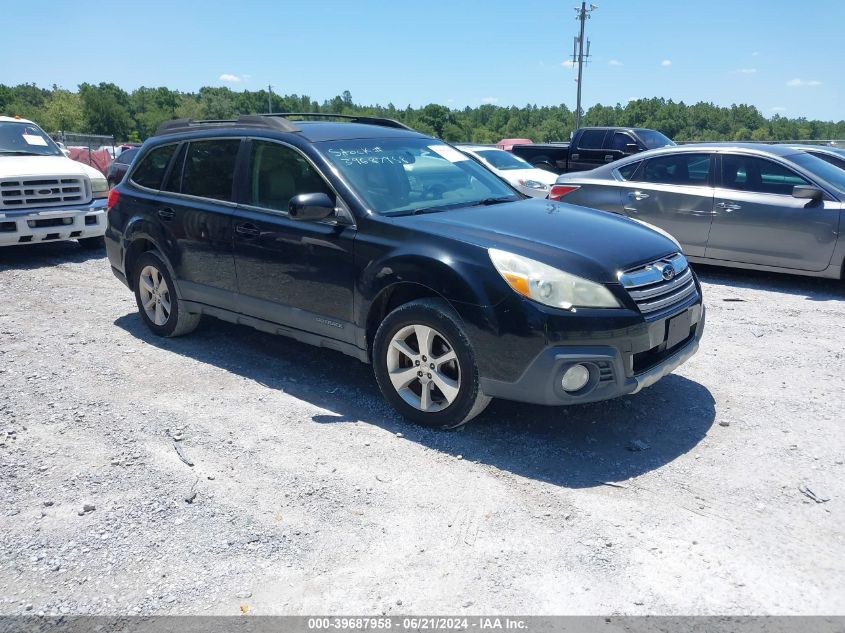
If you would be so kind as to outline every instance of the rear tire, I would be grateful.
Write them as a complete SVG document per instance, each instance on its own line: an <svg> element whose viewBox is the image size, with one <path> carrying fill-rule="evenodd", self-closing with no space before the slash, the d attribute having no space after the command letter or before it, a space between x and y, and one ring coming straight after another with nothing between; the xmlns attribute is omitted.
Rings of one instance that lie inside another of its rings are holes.
<svg viewBox="0 0 845 633"><path fill-rule="evenodd" d="M135 260L133 268L135 296L141 318L154 334L165 337L175 337L190 333L197 327L201 318L201 314L189 313L178 296L172 279L166 266L160 256L153 252L149 251L143 253Z"/></svg>
<svg viewBox="0 0 845 633"><path fill-rule="evenodd" d="M105 248L105 243L104 236L96 236L98 237L82 238L78 239L78 243L79 243L81 247L87 250L99 250Z"/></svg>
<svg viewBox="0 0 845 633"><path fill-rule="evenodd" d="M373 345L373 363L375 376L383 395L399 413L420 425L445 429L454 429L468 422L481 413L492 399L481 392L478 372L473 349L459 318L444 300L427 298L410 302L397 308L386 317L377 330Z"/></svg>

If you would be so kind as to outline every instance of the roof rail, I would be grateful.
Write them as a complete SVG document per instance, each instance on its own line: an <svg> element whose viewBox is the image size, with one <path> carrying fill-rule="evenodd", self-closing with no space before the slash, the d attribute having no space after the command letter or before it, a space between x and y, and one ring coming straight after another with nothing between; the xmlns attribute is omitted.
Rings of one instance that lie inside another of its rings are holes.
<svg viewBox="0 0 845 633"><path fill-rule="evenodd" d="M284 118L268 119L254 115L241 115L236 119L198 120L186 118L166 121L159 125L154 135L169 134L213 127L254 127L267 128L291 132L300 131L296 125Z"/></svg>
<svg viewBox="0 0 845 633"><path fill-rule="evenodd" d="M409 130L413 129L398 121L386 118L360 115L353 115L322 113L287 113L280 113L245 115L241 115L236 119L198 120L184 118L167 121L160 124L156 130L155 135L161 135L215 127L247 127L266 128L288 132L296 132L301 131L294 121L290 121L288 117L334 119L344 119L354 123L358 123Z"/></svg>
<svg viewBox="0 0 845 633"><path fill-rule="evenodd" d="M322 113L283 112L285 113L258 114L254 116L267 118L276 117L281 117L324 118L344 119L350 122L374 125L414 131L412 128L396 120L387 118L365 115L352 115L344 114Z"/></svg>

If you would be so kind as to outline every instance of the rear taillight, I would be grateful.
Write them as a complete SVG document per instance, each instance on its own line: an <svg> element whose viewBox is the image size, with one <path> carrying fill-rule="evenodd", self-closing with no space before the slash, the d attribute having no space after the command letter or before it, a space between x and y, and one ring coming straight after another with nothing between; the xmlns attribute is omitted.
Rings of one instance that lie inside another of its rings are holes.
<svg viewBox="0 0 845 633"><path fill-rule="evenodd" d="M560 184L558 185L553 185L550 191L549 196L549 200L560 200L564 196L580 188L580 186L576 185L564 185Z"/></svg>
<svg viewBox="0 0 845 633"><path fill-rule="evenodd" d="M113 187L109 192L107 202L107 206L109 210L116 205L119 200L119 190Z"/></svg>

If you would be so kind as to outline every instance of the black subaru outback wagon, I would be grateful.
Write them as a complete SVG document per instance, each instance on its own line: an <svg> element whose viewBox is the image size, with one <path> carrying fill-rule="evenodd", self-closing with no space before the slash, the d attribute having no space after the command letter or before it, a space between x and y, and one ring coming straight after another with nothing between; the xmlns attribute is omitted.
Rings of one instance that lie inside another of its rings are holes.
<svg viewBox="0 0 845 633"><path fill-rule="evenodd" d="M381 392L405 417L428 426L455 427L473 418L495 397L554 406L590 402L637 392L675 369L697 351L704 324L700 285L674 239L635 220L551 201L527 198L454 147L383 118L289 115L243 116L233 121L170 121L145 143L130 171L109 197L107 249L113 271L135 294L141 318L156 335L175 336L191 332L204 314L337 350L372 364Z"/></svg>

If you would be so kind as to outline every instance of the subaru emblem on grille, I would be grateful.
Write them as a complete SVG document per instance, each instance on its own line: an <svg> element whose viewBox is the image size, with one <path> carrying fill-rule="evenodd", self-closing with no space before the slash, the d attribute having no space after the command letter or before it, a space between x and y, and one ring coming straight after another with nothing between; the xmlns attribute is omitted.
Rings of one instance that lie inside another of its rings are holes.
<svg viewBox="0 0 845 633"><path fill-rule="evenodd" d="M666 264L661 267L661 273L664 280L668 281L672 280L675 276L676 272L674 268L671 264Z"/></svg>

